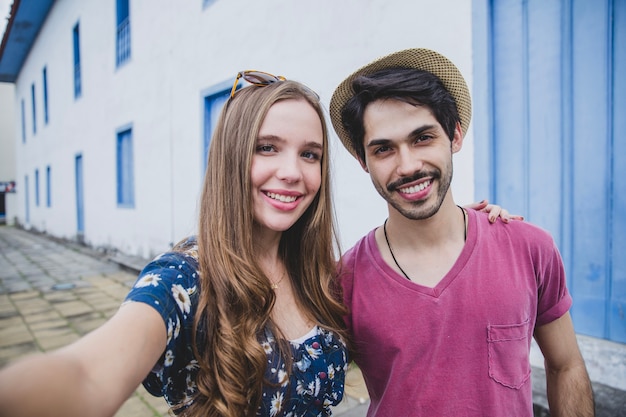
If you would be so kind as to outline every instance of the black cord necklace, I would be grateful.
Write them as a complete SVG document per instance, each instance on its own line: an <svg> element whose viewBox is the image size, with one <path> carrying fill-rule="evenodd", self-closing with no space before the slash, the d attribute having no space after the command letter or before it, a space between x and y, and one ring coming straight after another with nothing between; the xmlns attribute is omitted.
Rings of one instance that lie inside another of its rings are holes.
<svg viewBox="0 0 626 417"><path fill-rule="evenodd" d="M384 221L384 234L389 251L395 264L405 277L409 280L411 280L409 277L399 264L396 258L392 249L389 241L386 227L388 218ZM467 239L468 221L466 211L461 207L457 205L461 210L463 214L464 222L464 241L468 240Z"/></svg>

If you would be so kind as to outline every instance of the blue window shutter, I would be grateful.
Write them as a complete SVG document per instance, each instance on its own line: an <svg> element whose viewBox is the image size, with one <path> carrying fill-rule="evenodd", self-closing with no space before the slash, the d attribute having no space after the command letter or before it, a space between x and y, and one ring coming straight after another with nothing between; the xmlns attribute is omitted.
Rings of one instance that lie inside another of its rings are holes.
<svg viewBox="0 0 626 417"><path fill-rule="evenodd" d="M118 206L131 208L134 207L134 178L133 155L132 132L131 128L117 133L117 202Z"/></svg>
<svg viewBox="0 0 626 417"><path fill-rule="evenodd" d="M29 193L29 178L27 174L24 179L24 184L25 206L25 220L28 225L30 222L30 209L29 202L30 204Z"/></svg>
<svg viewBox="0 0 626 417"><path fill-rule="evenodd" d="M46 172L46 205L47 207L51 207L51 167L47 165Z"/></svg>
<svg viewBox="0 0 626 417"><path fill-rule="evenodd" d="M31 84L31 92L32 112L32 127L33 135L37 134L36 133L36 100L35 87L35 83Z"/></svg>
<svg viewBox="0 0 626 417"><path fill-rule="evenodd" d="M129 17L129 0L117 0L116 3L116 8L117 24L118 26Z"/></svg>
<svg viewBox="0 0 626 417"><path fill-rule="evenodd" d="M205 96L204 101L204 127L203 160L203 168L207 169L206 166L211 138L215 129L215 127L222 109L230 96L230 87L227 90L221 89L218 92Z"/></svg>
<svg viewBox="0 0 626 417"><path fill-rule="evenodd" d="M44 124L48 124L49 120L48 99L48 92L47 73L47 69L48 68L44 67L42 73L43 98L43 106Z"/></svg>
<svg viewBox="0 0 626 417"><path fill-rule="evenodd" d="M82 95L81 72L80 47L80 41L79 22L73 27L73 40L74 78L74 97L78 98Z"/></svg>
<svg viewBox="0 0 626 417"><path fill-rule="evenodd" d="M23 98L21 101L21 121L22 141L24 143L26 143L26 129L25 102Z"/></svg>
<svg viewBox="0 0 626 417"><path fill-rule="evenodd" d="M77 229L77 233L80 237L84 232L85 226L84 199L83 174L83 159L82 154L78 154L75 158L75 186L76 208Z"/></svg>
<svg viewBox="0 0 626 417"><path fill-rule="evenodd" d="M116 4L117 6L117 19L116 42L116 65L119 66L129 60L131 55L131 40L129 6L129 0L117 0Z"/></svg>
<svg viewBox="0 0 626 417"><path fill-rule="evenodd" d="M35 203L38 208L40 204L40 199L39 180L39 171L37 168L35 171Z"/></svg>

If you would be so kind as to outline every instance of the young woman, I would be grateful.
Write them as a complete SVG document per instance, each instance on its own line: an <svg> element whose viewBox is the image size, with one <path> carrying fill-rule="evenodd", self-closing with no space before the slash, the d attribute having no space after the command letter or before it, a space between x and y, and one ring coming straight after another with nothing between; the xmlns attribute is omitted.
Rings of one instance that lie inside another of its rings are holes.
<svg viewBox="0 0 626 417"><path fill-rule="evenodd" d="M239 73L254 85L233 92L222 113L212 139L201 202L198 235L185 240L146 266L118 312L103 326L61 350L22 361L0 372L0 415L23 416L112 416L142 381L151 393L164 396L175 413L190 416L307 416L330 415L330 406L341 402L347 359L342 317L345 312L332 288L335 241L329 185L328 133L324 114L318 95L300 83L258 72Z"/></svg>

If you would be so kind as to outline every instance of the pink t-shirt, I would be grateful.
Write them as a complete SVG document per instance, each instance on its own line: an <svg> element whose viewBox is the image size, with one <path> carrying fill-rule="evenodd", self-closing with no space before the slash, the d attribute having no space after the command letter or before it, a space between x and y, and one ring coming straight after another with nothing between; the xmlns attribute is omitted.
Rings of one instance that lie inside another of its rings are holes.
<svg viewBox="0 0 626 417"><path fill-rule="evenodd" d="M383 261L372 230L343 256L340 276L344 292L344 300L350 310L346 322L353 335L357 352L356 362L362 370L371 398L368 416L388 416L392 417L533 416L529 357L530 345L535 327L549 323L567 313L572 301L567 290L562 260L551 236L543 230L526 222L518 222L489 224L486 214L469 210L469 224L467 241L457 261L436 287L430 288L413 283L397 273Z"/></svg>

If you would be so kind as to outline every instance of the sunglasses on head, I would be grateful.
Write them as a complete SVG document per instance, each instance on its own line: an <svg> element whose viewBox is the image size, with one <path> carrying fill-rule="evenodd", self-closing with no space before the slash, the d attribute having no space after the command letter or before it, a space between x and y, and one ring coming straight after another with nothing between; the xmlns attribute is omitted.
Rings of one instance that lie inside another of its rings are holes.
<svg viewBox="0 0 626 417"><path fill-rule="evenodd" d="M237 75L232 88L230 96L232 98L236 92L239 81L242 78L249 83L255 86L260 87L264 87L276 82L284 81L287 79L283 76L276 76L265 72L253 70L248 70L244 71L240 71Z"/></svg>

